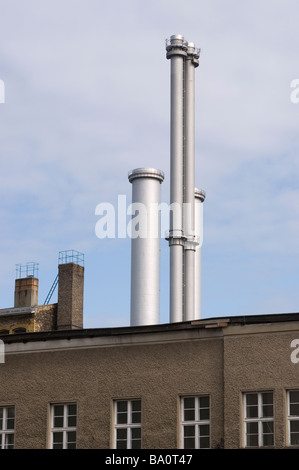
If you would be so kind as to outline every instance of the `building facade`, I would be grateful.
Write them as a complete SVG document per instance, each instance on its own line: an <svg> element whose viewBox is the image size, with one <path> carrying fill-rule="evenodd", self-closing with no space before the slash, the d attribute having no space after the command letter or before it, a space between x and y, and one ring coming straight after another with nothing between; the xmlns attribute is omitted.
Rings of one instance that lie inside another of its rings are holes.
<svg viewBox="0 0 299 470"><path fill-rule="evenodd" d="M255 448L259 447L276 448L299 447L299 314L278 314L240 317L216 318L160 325L101 329L75 329L3 335L5 362L0 365L0 441L2 448L31 449L62 448L93 449L130 449Z"/></svg>

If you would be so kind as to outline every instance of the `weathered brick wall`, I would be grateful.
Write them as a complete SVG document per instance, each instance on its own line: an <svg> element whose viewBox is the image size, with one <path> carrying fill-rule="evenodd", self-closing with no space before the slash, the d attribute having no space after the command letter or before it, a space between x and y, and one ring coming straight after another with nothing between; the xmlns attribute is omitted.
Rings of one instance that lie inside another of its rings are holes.
<svg viewBox="0 0 299 470"><path fill-rule="evenodd" d="M52 331L57 329L57 303L54 304L38 306L35 309L35 332L46 331Z"/></svg>

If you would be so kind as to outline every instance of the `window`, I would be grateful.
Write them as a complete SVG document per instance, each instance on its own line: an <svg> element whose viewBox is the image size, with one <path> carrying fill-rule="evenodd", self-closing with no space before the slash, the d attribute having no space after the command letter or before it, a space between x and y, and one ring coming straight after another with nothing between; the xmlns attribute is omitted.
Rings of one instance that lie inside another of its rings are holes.
<svg viewBox="0 0 299 470"><path fill-rule="evenodd" d="M119 400L114 402L115 424L115 449L141 449L141 400L137 400Z"/></svg>
<svg viewBox="0 0 299 470"><path fill-rule="evenodd" d="M195 449L210 448L210 397L206 395L205 396L189 397L182 397L181 402L181 412L182 434L182 448L187 449Z"/></svg>
<svg viewBox="0 0 299 470"><path fill-rule="evenodd" d="M15 328L13 331L14 334L22 333L26 333L26 328L18 327L19 328Z"/></svg>
<svg viewBox="0 0 299 470"><path fill-rule="evenodd" d="M252 392L244 394L245 440L245 447L253 447L274 446L274 417L273 394L270 390L265 392Z"/></svg>
<svg viewBox="0 0 299 470"><path fill-rule="evenodd" d="M14 440L15 418L15 409L13 405L8 407L0 407L0 449L14 449Z"/></svg>
<svg viewBox="0 0 299 470"><path fill-rule="evenodd" d="M76 449L76 437L77 415L77 405L73 403L69 404L55 404L51 406L51 449Z"/></svg>
<svg viewBox="0 0 299 470"><path fill-rule="evenodd" d="M299 445L299 390L293 390L288 392L287 396L288 398L288 445Z"/></svg>

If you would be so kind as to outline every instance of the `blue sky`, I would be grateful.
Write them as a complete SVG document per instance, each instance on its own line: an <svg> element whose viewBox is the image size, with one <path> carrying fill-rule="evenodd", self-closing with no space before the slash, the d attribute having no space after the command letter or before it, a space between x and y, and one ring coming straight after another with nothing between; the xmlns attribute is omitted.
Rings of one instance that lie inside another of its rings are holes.
<svg viewBox="0 0 299 470"><path fill-rule="evenodd" d="M56 275L59 251L73 249L85 253L85 282L84 327L126 326L130 322L130 239L100 240L95 236L95 207L102 202L116 203L119 194L125 194L130 202L131 188L127 175L129 170L143 166L155 167L165 172L165 180L162 186L162 200L169 202L169 149L170 65L165 56L165 39L174 34L181 34L201 48L200 66L196 71L196 186L205 190L207 195L204 205L204 236L202 254L202 317L297 312L299 307L299 134L299 105L290 101L290 82L299 77L299 8L296 0L276 1L190 0L188 4L175 0L143 2L135 0L107 2L96 0L0 0L0 78L5 84L5 103L0 105L0 308L13 306L15 263L39 262L39 301L43 303ZM161 323L168 322L169 249L166 241L161 240Z"/></svg>

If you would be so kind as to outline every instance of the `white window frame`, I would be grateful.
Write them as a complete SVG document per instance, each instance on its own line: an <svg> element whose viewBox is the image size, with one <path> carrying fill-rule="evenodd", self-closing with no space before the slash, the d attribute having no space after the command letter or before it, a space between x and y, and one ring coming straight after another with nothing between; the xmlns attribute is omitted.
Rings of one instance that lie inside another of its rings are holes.
<svg viewBox="0 0 299 470"><path fill-rule="evenodd" d="M291 415L290 412L290 404L291 406L290 397L290 392L298 392L299 394L299 389L293 389L287 391L287 407L288 413L287 411L288 429L288 446L290 446L294 447L299 445L299 443L297 444L292 444L291 441L291 431L290 426L291 428L291 422L298 421L299 423L299 415Z"/></svg>
<svg viewBox="0 0 299 470"><path fill-rule="evenodd" d="M76 424L77 422L78 413L77 410L77 403L71 402L68 403L54 403L50 405L50 414L51 430L50 447L52 450L54 444L53 439L54 433L62 433L63 437L62 445L63 443L63 449L68 449L67 432L76 432L76 440L75 445L77 449L77 426L67 426L68 412L68 405L76 405ZM63 406L63 427L54 427L54 406Z"/></svg>
<svg viewBox="0 0 299 470"><path fill-rule="evenodd" d="M13 449L14 447L14 441L12 446L7 444L6 440L6 436L11 435L15 435L15 407L13 406L0 406L0 407L3 411L3 414L2 429L0 429L0 449ZM11 409L9 408L14 408L14 428L12 429L7 429L8 409Z"/></svg>
<svg viewBox="0 0 299 470"><path fill-rule="evenodd" d="M181 396L180 399L181 423L181 438L180 447L184 450L184 426L195 426L195 449L200 449L200 439L199 430L200 426L205 425L209 425L209 449L211 445L211 424L210 419L211 415L211 400L209 394L202 394L204 395L190 396ZM190 398L195 398L195 420L190 420L184 421L184 400ZM199 412L200 408L199 403L201 398L209 398L209 419L201 420L199 418Z"/></svg>
<svg viewBox="0 0 299 470"><path fill-rule="evenodd" d="M142 425L141 427L142 413L142 404L140 398L133 399L120 399L114 400L114 448L117 449L117 429L126 429L127 433L126 440L127 445L126 449L132 449L132 429L139 428L141 434ZM120 402L127 402L127 423L123 423L119 424L117 422L117 404ZM132 423L132 402L136 402L134 401L139 401L141 406L140 407L140 412L141 416L140 423ZM142 434L140 440L141 445L140 449L142 445Z"/></svg>
<svg viewBox="0 0 299 470"><path fill-rule="evenodd" d="M267 390L263 391L252 391L244 392L243 395L244 431L244 448L268 447L273 447L275 443L274 438L275 440L274 419L274 392L271 390ZM258 399L258 417L250 418L247 417L247 411L246 407L247 403L247 396L253 394L257 395ZM258 446L251 446L247 445L247 423L258 423ZM272 399L273 412L273 416L269 417L262 417L262 406L263 404L261 395L265 393L272 393L273 401ZM263 439L264 435L263 432L263 422L273 422L273 445L263 445Z"/></svg>

